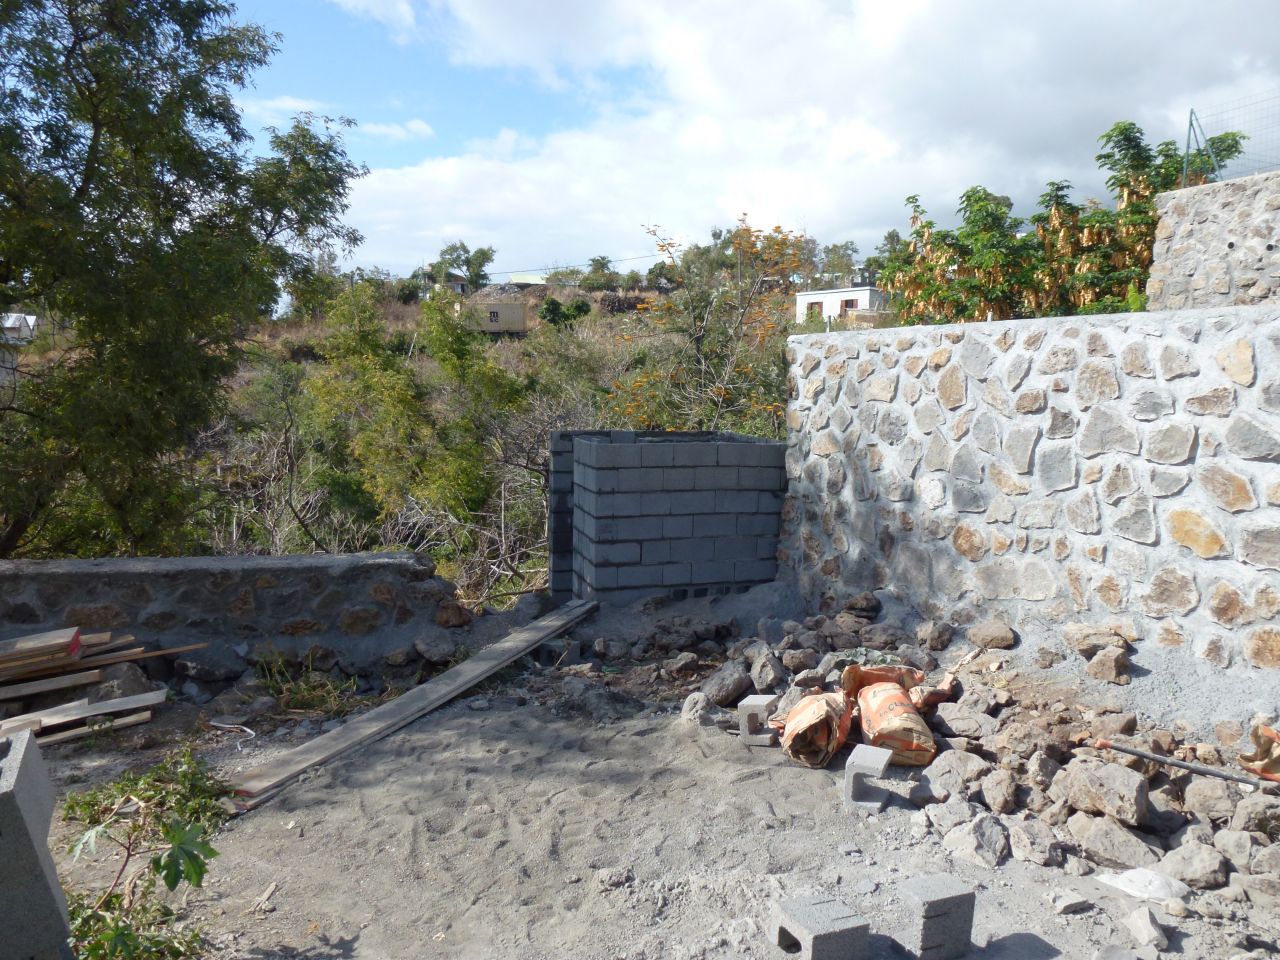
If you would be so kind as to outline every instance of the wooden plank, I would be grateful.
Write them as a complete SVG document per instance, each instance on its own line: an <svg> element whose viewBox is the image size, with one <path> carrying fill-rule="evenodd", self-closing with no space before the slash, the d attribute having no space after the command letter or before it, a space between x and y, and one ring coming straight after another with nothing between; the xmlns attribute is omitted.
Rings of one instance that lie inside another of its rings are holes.
<svg viewBox="0 0 1280 960"><path fill-rule="evenodd" d="M168 692L166 688L142 694L90 704L83 702L11 718L0 723L0 736L9 733L11 729L34 720L38 722L37 730L91 717L137 709L165 702Z"/></svg>
<svg viewBox="0 0 1280 960"><path fill-rule="evenodd" d="M67 730L36 737L37 745L51 745L88 735L137 725L151 721L152 712L147 710L121 717L108 717L93 723Z"/></svg>
<svg viewBox="0 0 1280 960"><path fill-rule="evenodd" d="M57 690L86 685L101 680L100 670L89 670L78 673L67 674L46 679L14 684L0 687L0 701L15 700Z"/></svg>
<svg viewBox="0 0 1280 960"><path fill-rule="evenodd" d="M41 727L42 718L40 712L16 715L0 723L0 737L6 737L24 730L38 731ZM56 709L79 708L88 705L88 699L83 698L62 705Z"/></svg>
<svg viewBox="0 0 1280 960"><path fill-rule="evenodd" d="M133 635L125 634L111 640L111 634L100 634L101 639L91 642L88 637L82 636L82 647L81 656L86 657L99 655L114 650L136 644L137 640Z"/></svg>
<svg viewBox="0 0 1280 960"><path fill-rule="evenodd" d="M73 653L80 640L80 628L68 628L61 630L51 631L0 641L0 659L17 656L45 653L61 652L65 654Z"/></svg>
<svg viewBox="0 0 1280 960"><path fill-rule="evenodd" d="M74 662L75 667L97 667L167 655L175 655L208 647L208 642L190 644L148 651L140 646L129 650L88 657ZM59 673L65 672L65 669L41 668L37 670L25 670L14 673L0 672L0 680L19 679L33 679Z"/></svg>
<svg viewBox="0 0 1280 960"><path fill-rule="evenodd" d="M231 779L237 795L254 798L273 791L312 767L327 762L344 753L388 735L442 705L530 651L543 642L566 630L598 608L594 601L575 601L515 631L466 660L393 700L349 721L337 729L317 737L266 764Z"/></svg>

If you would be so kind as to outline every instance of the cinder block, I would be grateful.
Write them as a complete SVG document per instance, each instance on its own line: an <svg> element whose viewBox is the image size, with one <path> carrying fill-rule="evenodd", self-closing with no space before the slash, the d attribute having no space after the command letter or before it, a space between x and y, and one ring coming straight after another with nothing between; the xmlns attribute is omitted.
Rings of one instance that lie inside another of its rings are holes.
<svg viewBox="0 0 1280 960"><path fill-rule="evenodd" d="M783 901L776 906L773 942L786 953L797 956L803 960L864 960L867 956L869 922L856 914L847 904L833 898L818 896Z"/></svg>
<svg viewBox="0 0 1280 960"><path fill-rule="evenodd" d="M548 483L548 490L552 493L572 493L575 481L573 476L567 472L559 472L551 474Z"/></svg>
<svg viewBox="0 0 1280 960"><path fill-rule="evenodd" d="M767 725L768 719L772 714L780 699L778 695L751 695L739 702L737 708L741 744L745 746L775 746L778 741L777 731Z"/></svg>
<svg viewBox="0 0 1280 960"><path fill-rule="evenodd" d="M691 564L690 584L710 584L730 582L734 580L734 561L704 561Z"/></svg>
<svg viewBox="0 0 1280 960"><path fill-rule="evenodd" d="M690 516L670 516L662 518L662 524L663 536L669 538L679 538L692 537L694 533L694 518Z"/></svg>
<svg viewBox="0 0 1280 960"><path fill-rule="evenodd" d="M715 466L718 460L717 453L718 444L712 442L690 441L681 441L672 443L673 451L673 466Z"/></svg>
<svg viewBox="0 0 1280 960"><path fill-rule="evenodd" d="M722 512L717 510L717 493L712 491L685 491L668 494L668 514L690 514L695 515Z"/></svg>
<svg viewBox="0 0 1280 960"><path fill-rule="evenodd" d="M778 546L779 541L777 537L762 537L757 540L756 555L756 559L765 560L776 562Z"/></svg>
<svg viewBox="0 0 1280 960"><path fill-rule="evenodd" d="M620 477L621 471L610 469L603 469L592 467L582 467L583 477L579 485L595 493L612 493L619 490Z"/></svg>
<svg viewBox="0 0 1280 960"><path fill-rule="evenodd" d="M739 472L739 486L744 489L753 489L769 491L775 491L785 487L785 473L781 467L742 467Z"/></svg>
<svg viewBox="0 0 1280 960"><path fill-rule="evenodd" d="M727 490L715 492L713 511L720 513L757 513L760 494L756 491Z"/></svg>
<svg viewBox="0 0 1280 960"><path fill-rule="evenodd" d="M620 541L625 540L645 541L662 539L664 535L663 518L647 516L621 518L612 522L614 523L612 539Z"/></svg>
<svg viewBox="0 0 1280 960"><path fill-rule="evenodd" d="M659 566L646 566L639 565L617 568L617 588L654 587L660 587L663 583L663 568Z"/></svg>
<svg viewBox="0 0 1280 960"><path fill-rule="evenodd" d="M721 560L752 560L756 559L757 538L753 537L728 536L715 538L714 559Z"/></svg>
<svg viewBox="0 0 1280 960"><path fill-rule="evenodd" d="M913 907L913 913L921 918L918 931L912 930L900 944L924 960L956 960L971 951L972 925L976 897L973 890L953 876L938 874L911 878L903 884L901 889L904 896Z"/></svg>
<svg viewBox="0 0 1280 960"><path fill-rule="evenodd" d="M740 535L759 537L778 537L780 525L780 516L775 514L755 514L739 514L736 518L736 533Z"/></svg>
<svg viewBox="0 0 1280 960"><path fill-rule="evenodd" d="M706 514L706 515L692 517L693 535L699 537L709 537L732 536L737 532L737 517L724 514Z"/></svg>
<svg viewBox="0 0 1280 960"><path fill-rule="evenodd" d="M657 492L653 493L642 493L637 495L640 499L636 513L638 515L659 517L668 515L675 512L672 507L672 497L685 494L671 494L664 492Z"/></svg>
<svg viewBox="0 0 1280 960"><path fill-rule="evenodd" d="M48 847L48 835L55 795L37 746L30 730L0 741L0 865L0 930L4 931L4 956L22 960L43 960L71 956L66 943L69 931L66 903Z"/></svg>
<svg viewBox="0 0 1280 960"><path fill-rule="evenodd" d="M663 468L653 467L649 468L637 467L633 469L619 470L617 476L617 490L621 492L657 492L665 490L664 476L667 471Z"/></svg>
<svg viewBox="0 0 1280 960"><path fill-rule="evenodd" d="M666 540L645 541L642 545L641 562L645 564L658 563L667 563L672 559L671 542Z"/></svg>
<svg viewBox="0 0 1280 960"><path fill-rule="evenodd" d="M663 575L662 581L664 585L686 586L691 582L691 563L670 563L661 567Z"/></svg>
<svg viewBox="0 0 1280 960"><path fill-rule="evenodd" d="M884 788L867 782L868 778L882 778L892 758L891 750L859 743L852 751L845 765L843 788L843 806L846 811L867 812L873 813L882 810L888 800L888 791Z"/></svg>
<svg viewBox="0 0 1280 960"><path fill-rule="evenodd" d="M641 562L641 547L639 543L628 542L626 543L596 543L591 553L592 560L598 565L627 565Z"/></svg>
<svg viewBox="0 0 1280 960"><path fill-rule="evenodd" d="M668 467L663 470L664 482L664 490L671 491L691 490L695 489L696 471L703 468L683 467Z"/></svg>
<svg viewBox="0 0 1280 960"><path fill-rule="evenodd" d="M775 579L777 572L777 560L757 560L733 560L734 570L733 581L739 583L762 582Z"/></svg>
<svg viewBox="0 0 1280 960"><path fill-rule="evenodd" d="M642 468L641 458L642 454L641 447L633 443L619 442L615 441L611 443L599 443L596 455L596 466L600 467L623 468Z"/></svg>
<svg viewBox="0 0 1280 960"><path fill-rule="evenodd" d="M674 444L670 442L655 441L639 442L638 446L641 451L641 464L645 467L671 467L674 462L673 449Z"/></svg>
<svg viewBox="0 0 1280 960"><path fill-rule="evenodd" d="M713 538L702 537L683 539L672 542L672 558L692 562L706 561L714 559L714 550L715 542Z"/></svg>
<svg viewBox="0 0 1280 960"><path fill-rule="evenodd" d="M757 511L761 513L779 513L782 509L785 497L784 491L761 491L756 493L757 499Z"/></svg>
<svg viewBox="0 0 1280 960"><path fill-rule="evenodd" d="M700 490L727 491L738 489L738 480L739 468L724 466L706 466L694 468L695 478L695 488Z"/></svg>
<svg viewBox="0 0 1280 960"><path fill-rule="evenodd" d="M598 440L582 437L574 439L573 450L573 456L575 463L579 463L589 467L595 467L599 465L598 457L599 451L604 445Z"/></svg>

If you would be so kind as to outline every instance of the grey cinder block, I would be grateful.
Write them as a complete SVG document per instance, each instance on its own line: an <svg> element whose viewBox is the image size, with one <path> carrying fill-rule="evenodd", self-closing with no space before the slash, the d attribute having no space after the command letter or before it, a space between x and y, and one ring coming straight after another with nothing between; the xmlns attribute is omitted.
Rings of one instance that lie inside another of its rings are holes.
<svg viewBox="0 0 1280 960"><path fill-rule="evenodd" d="M694 536L694 517L685 515L662 517L662 526L663 536L667 538L685 538Z"/></svg>
<svg viewBox="0 0 1280 960"><path fill-rule="evenodd" d="M671 550L671 542L666 540L645 541L642 545L641 562L645 564L660 563L667 563L672 559Z"/></svg>
<svg viewBox="0 0 1280 960"><path fill-rule="evenodd" d="M621 492L659 492L667 489L665 485L665 475L667 471L663 468L654 467L650 468L638 467L637 468L617 471L618 482L617 490Z"/></svg>
<svg viewBox="0 0 1280 960"><path fill-rule="evenodd" d="M714 559L714 551L715 539L707 537L686 538L673 541L671 549L673 559L691 562L708 561Z"/></svg>
<svg viewBox="0 0 1280 960"><path fill-rule="evenodd" d="M701 490L710 490L721 491L738 489L738 480L739 468L722 466L695 467L695 488Z"/></svg>
<svg viewBox="0 0 1280 960"><path fill-rule="evenodd" d="M724 514L709 514L692 517L692 535L698 537L709 537L732 536L737 532L737 517Z"/></svg>
<svg viewBox="0 0 1280 960"><path fill-rule="evenodd" d="M715 549L714 558L720 560L755 560L756 556L757 539L752 537L726 536L717 538L715 542Z"/></svg>
<svg viewBox="0 0 1280 960"><path fill-rule="evenodd" d="M756 491L746 490L723 490L712 494L714 501L713 510L718 513L732 513L737 514L758 512L758 498L762 495Z"/></svg>
<svg viewBox="0 0 1280 960"><path fill-rule="evenodd" d="M675 491L691 490L695 489L696 471L701 468L685 467L668 467L663 470L663 489L674 492Z"/></svg>
<svg viewBox="0 0 1280 960"><path fill-rule="evenodd" d="M803 960L865 960L867 953L869 923L846 904L833 898L818 896L781 901L775 909L773 928L773 943L787 953L798 956Z"/></svg>
<svg viewBox="0 0 1280 960"><path fill-rule="evenodd" d="M673 450L673 466L713 466L717 464L719 443L707 442L685 441L672 444Z"/></svg>
<svg viewBox="0 0 1280 960"><path fill-rule="evenodd" d="M973 890L955 877L941 874L913 877L902 885L902 893L921 919L918 934L913 930L904 941L900 941L904 947L924 960L957 960L971 951L972 926L976 896Z"/></svg>
<svg viewBox="0 0 1280 960"><path fill-rule="evenodd" d="M662 566L663 577L662 584L680 586L686 585L690 582L691 568L690 563L670 563Z"/></svg>
<svg viewBox="0 0 1280 960"><path fill-rule="evenodd" d="M641 465L645 467L669 467L673 465L674 461L673 444L666 442L643 442L638 445L641 452Z"/></svg>
<svg viewBox="0 0 1280 960"><path fill-rule="evenodd" d="M768 726L767 722L780 700L778 695L757 695L745 697L737 706L740 737L740 744L747 746L775 746L778 742L778 732Z"/></svg>
<svg viewBox="0 0 1280 960"><path fill-rule="evenodd" d="M742 488L746 488L770 491L780 490L785 487L785 477L784 470L780 467L745 467L740 469L739 483Z"/></svg>
<svg viewBox="0 0 1280 960"><path fill-rule="evenodd" d="M687 491L669 494L669 508L666 512L673 514L690 514L697 515L717 512L717 493L713 491Z"/></svg>
<svg viewBox="0 0 1280 960"><path fill-rule="evenodd" d="M736 532L740 535L754 536L777 537L780 529L780 516L775 514L752 513L754 514L741 514L736 517Z"/></svg>
<svg viewBox="0 0 1280 960"><path fill-rule="evenodd" d="M702 561L692 564L690 582L696 584L711 584L732 582L734 578L734 561Z"/></svg>
<svg viewBox="0 0 1280 960"><path fill-rule="evenodd" d="M597 443L596 460L596 465L600 467L627 468L641 468L642 449L634 443L620 443L615 441L611 443Z"/></svg>
<svg viewBox="0 0 1280 960"><path fill-rule="evenodd" d="M757 559L753 560L734 560L734 575L732 579L740 583L746 583L773 580L777 572L777 560L765 559Z"/></svg>
<svg viewBox="0 0 1280 960"><path fill-rule="evenodd" d="M783 492L779 491L763 491L757 493L757 510L762 513L772 513L781 512L783 505L785 496Z"/></svg>
<svg viewBox="0 0 1280 960"><path fill-rule="evenodd" d="M891 750L859 743L852 751L845 765L843 785L843 806L846 811L877 812L883 808L888 800L888 791L884 788L867 782L869 778L879 778L883 776L892 758Z"/></svg>
<svg viewBox="0 0 1280 960"><path fill-rule="evenodd" d="M624 518L613 521L613 527L608 537L601 536L597 538L601 540L608 539L619 541L643 541L664 539L664 531L663 518L642 516Z"/></svg>
<svg viewBox="0 0 1280 960"><path fill-rule="evenodd" d="M0 865L0 930L4 931L4 956L24 960L49 960L67 955L68 917L66 903L48 847L48 835L54 800L53 788L31 731L24 731L0 742Z"/></svg>

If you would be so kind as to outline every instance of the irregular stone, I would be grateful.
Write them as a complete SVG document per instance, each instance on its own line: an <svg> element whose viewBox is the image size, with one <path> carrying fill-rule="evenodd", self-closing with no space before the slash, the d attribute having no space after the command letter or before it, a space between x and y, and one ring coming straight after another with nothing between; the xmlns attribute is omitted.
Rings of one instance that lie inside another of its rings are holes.
<svg viewBox="0 0 1280 960"><path fill-rule="evenodd" d="M914 805L922 808L930 805L945 804L950 798L950 793L939 785L925 778L913 784L908 792L908 800Z"/></svg>
<svg viewBox="0 0 1280 960"><path fill-rule="evenodd" d="M1124 608L1127 595L1123 582L1113 574L1109 572L1103 575L1096 588L1096 593L1099 599L1112 611L1119 611Z"/></svg>
<svg viewBox="0 0 1280 960"><path fill-rule="evenodd" d="M713 704L723 707L735 704L752 686L752 678L741 660L728 661L718 668L703 681L701 690Z"/></svg>
<svg viewBox="0 0 1280 960"><path fill-rule="evenodd" d="M1007 470L1002 466L996 463L991 463L988 469L988 476L1001 492L1008 496L1017 496L1025 494L1030 490L1030 483Z"/></svg>
<svg viewBox="0 0 1280 960"><path fill-rule="evenodd" d="M982 801L993 813L1010 813L1015 809L1017 785L1012 774L1008 769L1000 768L986 775L980 782L979 787ZM988 717L983 716L984 720L995 726L995 721Z"/></svg>
<svg viewBox="0 0 1280 960"><path fill-rule="evenodd" d="M1024 415L1039 413L1045 410L1047 405L1047 397L1044 389L1034 388L1019 393L1015 400L1015 412Z"/></svg>
<svg viewBox="0 0 1280 960"><path fill-rule="evenodd" d="M1188 352L1171 344L1166 344L1161 350L1159 363L1161 375L1167 380L1177 379L1198 374L1200 369Z"/></svg>
<svg viewBox="0 0 1280 960"><path fill-rule="evenodd" d="M1280 668L1280 628L1267 626L1254 629L1246 638L1244 646L1244 655L1253 666L1267 668Z"/></svg>
<svg viewBox="0 0 1280 960"><path fill-rule="evenodd" d="M981 380L985 378L995 357L994 352L984 343L972 335L964 340L958 348L956 354L957 360L967 373L977 379Z"/></svg>
<svg viewBox="0 0 1280 960"><path fill-rule="evenodd" d="M750 674L751 680L757 693L764 694L773 693L785 684L787 680L787 672L781 660L777 657L771 654L758 658L752 666Z"/></svg>
<svg viewBox="0 0 1280 960"><path fill-rule="evenodd" d="M1202 777L1194 777L1184 790L1183 806L1187 810L1195 814L1204 822L1223 822L1233 817L1241 794L1235 784L1214 778ZM1232 828L1240 829L1233 823Z"/></svg>
<svg viewBox="0 0 1280 960"><path fill-rule="evenodd" d="M1149 907L1141 906L1125 917L1125 925L1140 946L1150 946L1163 951L1168 945L1168 938Z"/></svg>
<svg viewBox="0 0 1280 960"><path fill-rule="evenodd" d="M1007 365L1005 375L1005 382L1008 390L1017 390L1025 380L1031 369L1031 360L1027 355L1019 353L1011 357Z"/></svg>
<svg viewBox="0 0 1280 960"><path fill-rule="evenodd" d="M1057 504L1053 499L1046 499L1025 503L1019 511L1018 520L1019 526L1024 529L1046 529L1054 526L1057 518Z"/></svg>
<svg viewBox="0 0 1280 960"><path fill-rule="evenodd" d="M1067 502L1064 513L1068 525L1075 531L1085 534L1095 534L1101 531L1101 517L1098 504L1092 492L1087 489Z"/></svg>
<svg viewBox="0 0 1280 960"><path fill-rule="evenodd" d="M1143 494L1133 494L1120 505L1120 511L1116 516L1112 524L1112 528L1116 534L1134 542L1146 544L1155 544L1158 535L1154 510L1150 498Z"/></svg>
<svg viewBox="0 0 1280 960"><path fill-rule="evenodd" d="M1159 856L1153 849L1153 843L1113 818L1106 816L1094 817L1078 811L1070 817L1067 824L1068 829L1076 841L1082 855L1099 865L1116 868L1151 866L1158 862Z"/></svg>
<svg viewBox="0 0 1280 960"><path fill-rule="evenodd" d="M815 669L819 660L818 652L812 649L801 648L784 651L781 656L782 663L787 670L797 674L803 671Z"/></svg>
<svg viewBox="0 0 1280 960"><path fill-rule="evenodd" d="M1060 866L1064 859L1062 846L1051 828L1044 821L1031 817L1020 819L1010 819L1005 821L1010 843L1011 853L1015 859L1045 866Z"/></svg>
<svg viewBox="0 0 1280 960"><path fill-rule="evenodd" d="M1118 685L1128 685L1131 679L1128 672L1129 664L1128 654L1123 650L1118 648L1107 648L1096 655L1087 665L1086 671L1091 677Z"/></svg>
<svg viewBox="0 0 1280 960"><path fill-rule="evenodd" d="M963 406L967 398L967 382L964 372L959 365L950 365L939 376L935 390L935 394L940 402L946 409L953 410Z"/></svg>
<svg viewBox="0 0 1280 960"><path fill-rule="evenodd" d="M1143 611L1152 617L1163 617L1173 615L1186 615L1198 605L1200 598L1193 576L1177 566L1161 568L1151 579L1146 593L1141 600Z"/></svg>
<svg viewBox="0 0 1280 960"><path fill-rule="evenodd" d="M1133 426L1108 407L1101 406L1092 408L1080 434L1079 451L1082 456L1090 459L1103 453L1121 452L1138 454L1140 446L1137 431Z"/></svg>
<svg viewBox="0 0 1280 960"><path fill-rule="evenodd" d="M434 618L437 625L447 628L465 627L473 621L474 617L470 610L456 600L446 599L439 603ZM376 628L376 623L368 625L366 632Z"/></svg>
<svg viewBox="0 0 1280 960"><path fill-rule="evenodd" d="M729 729L736 725L736 718L734 714L714 704L705 692L699 691L691 694L686 698L682 707L681 716L682 721L701 726L714 726L723 729Z"/></svg>
<svg viewBox="0 0 1280 960"><path fill-rule="evenodd" d="M1004 453L1010 460L1017 473L1026 474L1031 471L1033 454L1041 435L1040 426L1019 425L1010 428L1005 437L1003 447Z"/></svg>
<svg viewBox="0 0 1280 960"><path fill-rule="evenodd" d="M997 380L991 379L986 382L982 395L983 401L991 408L1007 418L1013 417L1015 412L1011 398Z"/></svg>
<svg viewBox="0 0 1280 960"><path fill-rule="evenodd" d="M1166 527L1171 537L1178 543L1187 548L1202 559L1208 559L1229 554L1225 537L1213 524L1198 511L1190 508L1177 508L1169 511L1166 517Z"/></svg>
<svg viewBox="0 0 1280 960"><path fill-rule="evenodd" d="M814 437L810 445L810 455L817 457L828 457L840 452L841 448L840 438L833 430L824 430Z"/></svg>
<svg viewBox="0 0 1280 960"><path fill-rule="evenodd" d="M1170 496L1183 490L1190 482L1190 475L1189 470L1163 467L1152 467L1150 475L1150 490L1153 496L1160 497Z"/></svg>
<svg viewBox="0 0 1280 960"><path fill-rule="evenodd" d="M1148 356L1145 344L1139 341L1127 344L1121 351L1121 367L1124 373L1130 376L1152 379L1155 375Z"/></svg>
<svg viewBox="0 0 1280 960"><path fill-rule="evenodd" d="M931 826L939 835L944 836L957 826L970 821L983 813L982 807L963 800L963 796L952 795L950 799L938 804L926 806L925 816Z"/></svg>
<svg viewBox="0 0 1280 960"><path fill-rule="evenodd" d="M1099 403L1119 397L1119 386L1113 365L1100 360L1089 360L1081 365L1077 374L1075 395L1077 403L1083 411Z"/></svg>
<svg viewBox="0 0 1280 960"><path fill-rule="evenodd" d="M1027 782L1037 789L1048 790L1061 766L1042 750L1037 749L1026 759L1026 772Z"/></svg>
<svg viewBox="0 0 1280 960"><path fill-rule="evenodd" d="M452 663L458 656L459 646L458 642L446 636L431 633L418 636L414 641L414 647L418 653L429 666L443 666Z"/></svg>
<svg viewBox="0 0 1280 960"><path fill-rule="evenodd" d="M929 650L934 651L945 650L951 643L955 628L948 622L930 620L919 624L916 631L917 640Z"/></svg>
<svg viewBox="0 0 1280 960"><path fill-rule="evenodd" d="M1246 528L1241 532L1240 549L1240 558L1246 562L1263 569L1280 570L1280 525L1259 525Z"/></svg>
<svg viewBox="0 0 1280 960"><path fill-rule="evenodd" d="M1200 841L1190 841L1165 854L1157 867L1160 872L1179 880L1196 889L1215 889L1225 885L1227 881L1228 863L1214 847Z"/></svg>
<svg viewBox="0 0 1280 960"><path fill-rule="evenodd" d="M938 706L930 721L934 729L948 737L963 737L969 739L977 739L994 734L997 730L999 725L995 719L958 703L943 703Z"/></svg>
<svg viewBox="0 0 1280 960"><path fill-rule="evenodd" d="M1137 483L1132 471L1126 463L1119 463L1114 465L1104 480L1101 487L1103 499L1108 503L1113 505L1137 490Z"/></svg>
<svg viewBox="0 0 1280 960"><path fill-rule="evenodd" d="M1046 437L1052 439L1062 439L1070 437L1075 434L1078 422L1073 413L1053 407L1050 411L1049 424L1045 432Z"/></svg>
<svg viewBox="0 0 1280 960"><path fill-rule="evenodd" d="M957 450L951 461L950 472L957 478L977 483L983 480L983 468L982 463L971 444L966 443Z"/></svg>
<svg viewBox="0 0 1280 960"><path fill-rule="evenodd" d="M863 389L863 397L864 401L891 402L896 395L898 382L898 373L877 375L868 380Z"/></svg>
<svg viewBox="0 0 1280 960"><path fill-rule="evenodd" d="M84 693L90 703L98 703L103 701L128 697L152 692L154 688L153 683L137 664L126 662L100 668L101 678L98 683L85 689ZM208 676L208 680L230 679L222 676ZM205 680L206 676L197 676L193 679Z"/></svg>
<svg viewBox="0 0 1280 960"><path fill-rule="evenodd" d="M943 837L943 846L958 858L989 868L996 868L1007 859L1010 851L1008 835L1002 823L990 814L983 814L968 822L955 827Z"/></svg>
<svg viewBox="0 0 1280 960"><path fill-rule="evenodd" d="M1236 405L1235 390L1228 386L1218 386L1210 389L1200 394L1187 398L1184 404L1184 408L1188 413L1207 416L1226 417L1234 410Z"/></svg>
<svg viewBox="0 0 1280 960"><path fill-rule="evenodd" d="M1280 842L1274 842L1267 846L1255 846L1252 851L1252 860L1249 872L1260 874L1280 875ZM1244 834L1252 838L1253 834Z"/></svg>
<svg viewBox="0 0 1280 960"><path fill-rule="evenodd" d="M988 495L981 485L964 481L956 481L953 486L952 493L952 504L956 511L964 513L979 513L985 511L989 505Z"/></svg>
<svg viewBox="0 0 1280 960"><path fill-rule="evenodd" d="M1074 759L1062 769L1062 773L1055 779L1049 793L1053 799L1065 799L1073 809L1086 813L1105 814L1131 826L1141 826L1146 820L1148 797L1148 783L1141 774L1118 764L1102 762L1083 757Z"/></svg>
<svg viewBox="0 0 1280 960"><path fill-rule="evenodd" d="M1212 838L1213 846L1231 865L1236 871L1250 874L1255 853L1261 846L1256 838L1249 832L1226 829L1218 831Z"/></svg>
<svg viewBox="0 0 1280 960"><path fill-rule="evenodd" d="M968 793L968 785L979 780L992 770L992 765L978 755L956 750L948 750L939 753L921 775L922 780L926 779L938 787L950 793L953 798L963 798Z"/></svg>
<svg viewBox="0 0 1280 960"><path fill-rule="evenodd" d="M1247 478L1219 464L1208 464L1198 470L1198 478L1202 487L1219 507L1233 513L1251 510L1258 505Z"/></svg>
<svg viewBox="0 0 1280 960"><path fill-rule="evenodd" d="M1229 829L1264 833L1280 819L1280 797L1254 793L1244 798L1235 805L1234 812L1230 814Z"/></svg>
<svg viewBox="0 0 1280 960"><path fill-rule="evenodd" d="M1145 456L1147 460L1158 463L1175 464L1186 462L1192 455L1195 448L1196 430L1194 426L1175 423L1168 423L1151 428L1148 433Z"/></svg>
<svg viewBox="0 0 1280 960"><path fill-rule="evenodd" d="M1109 626L1101 624L1083 623L1066 624L1062 629L1062 636L1068 646L1087 660L1091 659L1102 650L1112 646L1126 651L1129 646L1128 640Z"/></svg>
<svg viewBox="0 0 1280 960"><path fill-rule="evenodd" d="M1069 443L1057 443L1055 444L1042 444L1038 452L1036 473L1044 489L1051 492L1069 489L1077 485L1076 457L1073 445Z"/></svg>
<svg viewBox="0 0 1280 960"><path fill-rule="evenodd" d="M1129 406L1130 414L1134 419L1145 422L1154 421L1173 413L1175 408L1172 396L1166 391L1153 389L1141 391L1133 396Z"/></svg>
<svg viewBox="0 0 1280 960"><path fill-rule="evenodd" d="M966 524L959 524L955 529L952 535L952 543L957 552L972 562L976 562L986 555L988 548L986 534Z"/></svg>
<svg viewBox="0 0 1280 960"><path fill-rule="evenodd" d="M1225 435L1226 447L1234 454L1248 460L1280 462L1280 435L1249 414L1237 413L1231 420Z"/></svg>
<svg viewBox="0 0 1280 960"><path fill-rule="evenodd" d="M1069 915L1086 911L1094 907L1093 902L1080 894L1059 890L1050 893L1049 902L1052 910L1059 915Z"/></svg>
<svg viewBox="0 0 1280 960"><path fill-rule="evenodd" d="M1256 375L1254 352L1253 345L1246 339L1238 339L1218 350L1215 358L1219 366L1233 382L1246 387L1253 385Z"/></svg>
<svg viewBox="0 0 1280 960"><path fill-rule="evenodd" d="M1012 649L1016 644L1016 636L1012 629L1004 622L994 619L987 619L968 628L967 639L972 643L984 649Z"/></svg>
<svg viewBox="0 0 1280 960"><path fill-rule="evenodd" d="M1073 347L1068 345L1056 345L1044 354L1038 367L1038 372L1044 374L1053 374L1075 369L1079 361L1078 351Z"/></svg>

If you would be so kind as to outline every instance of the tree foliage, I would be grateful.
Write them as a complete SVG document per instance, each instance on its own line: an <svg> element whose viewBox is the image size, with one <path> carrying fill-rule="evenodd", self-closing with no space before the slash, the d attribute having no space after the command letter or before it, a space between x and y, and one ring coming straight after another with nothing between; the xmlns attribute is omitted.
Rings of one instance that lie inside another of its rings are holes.
<svg viewBox="0 0 1280 960"><path fill-rule="evenodd" d="M901 317L908 320L945 323L1035 315L1108 312L1141 308L1141 290L1150 269L1156 224L1155 194L1178 187L1186 164L1188 184L1203 183L1214 175L1210 151L1221 164L1240 154L1245 137L1235 132L1210 138L1209 146L1185 156L1171 140L1151 147L1135 123L1118 122L1099 138L1103 149L1095 156L1115 203L1112 209L1092 200L1081 206L1070 199L1071 184L1061 180L1049 183L1029 224L1012 214L1012 202L981 187L972 187L962 195L957 229L942 229L929 217L916 196L909 197L911 232L908 244L886 235L883 257L874 264Z"/></svg>
<svg viewBox="0 0 1280 960"><path fill-rule="evenodd" d="M459 240L446 245L440 251L435 261L429 265L428 272L434 282L442 285L446 282L448 273L453 272L466 278L467 287L472 291L477 290L489 284L490 278L487 269L496 255L496 250L491 246L480 247L472 251L465 242Z"/></svg>
<svg viewBox="0 0 1280 960"><path fill-rule="evenodd" d="M340 224L350 181L360 173L343 151L340 132L324 119L302 117L286 130L270 130L266 151L253 152L233 99L274 50L274 39L258 27L233 23L231 5L213 0L142 0L89 3L78 0L29 0L0 7L0 307L21 304L34 308L56 328L53 350L24 358L22 373L0 410L0 557L34 549L68 523L92 526L102 552L169 549L191 506L184 451L225 402L224 383L239 362L243 332L273 308L282 282L314 275L314 250L353 245L360 237Z"/></svg>

